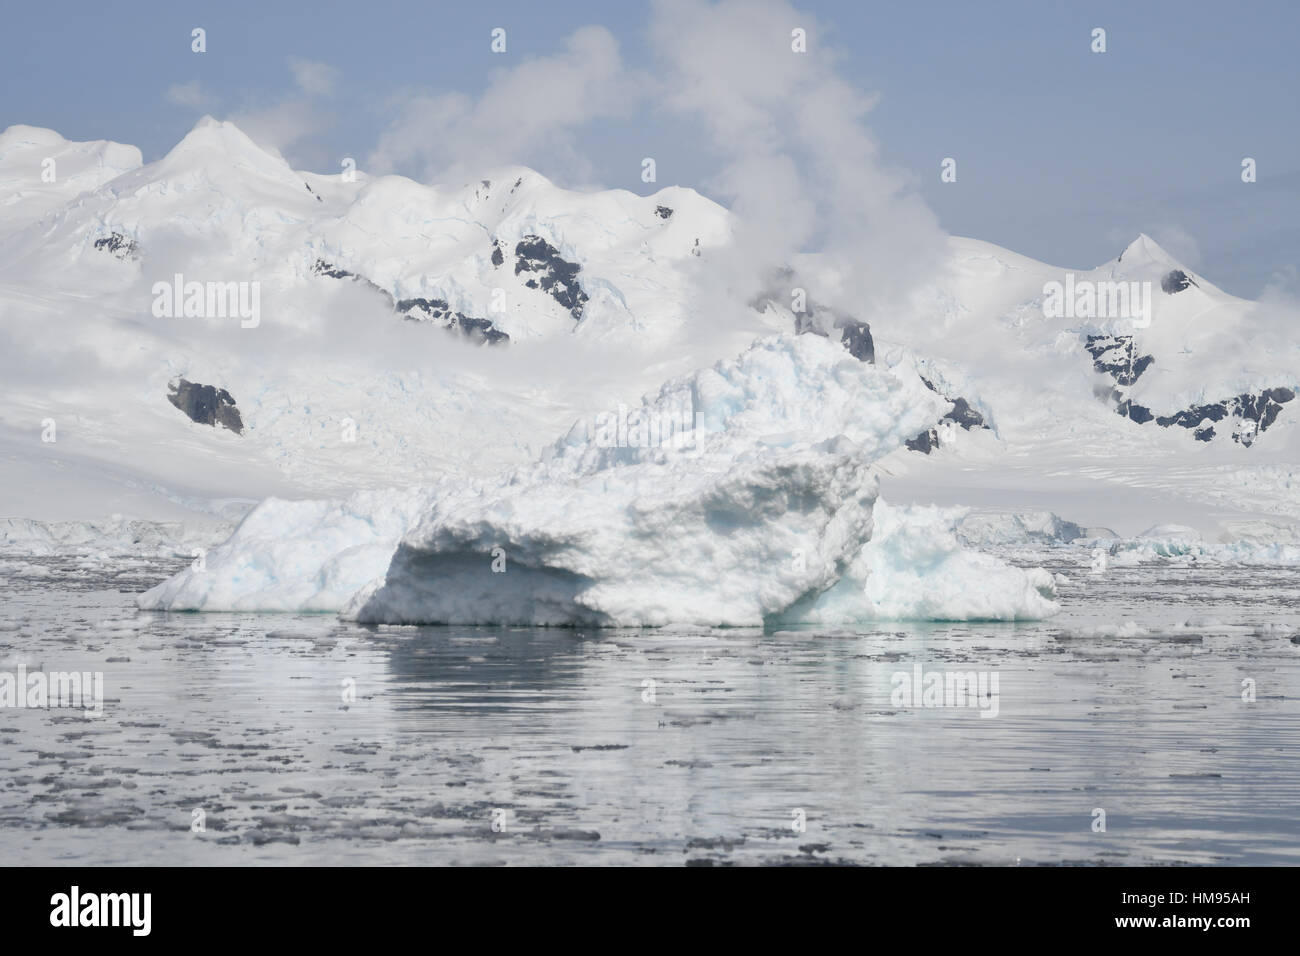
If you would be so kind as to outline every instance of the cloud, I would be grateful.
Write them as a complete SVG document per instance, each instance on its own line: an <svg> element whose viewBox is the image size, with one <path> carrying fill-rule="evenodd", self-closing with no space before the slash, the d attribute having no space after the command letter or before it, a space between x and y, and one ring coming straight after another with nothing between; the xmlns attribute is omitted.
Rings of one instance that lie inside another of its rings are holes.
<svg viewBox="0 0 1300 956"><path fill-rule="evenodd" d="M1254 319L1254 328L1258 340L1267 343L1270 351L1294 350L1300 346L1300 270L1294 265L1287 265L1273 273L1261 293L1256 303L1251 306Z"/></svg>
<svg viewBox="0 0 1300 956"><path fill-rule="evenodd" d="M739 220L729 269L731 281L788 266L800 252L821 252L816 289L808 288L809 297L865 319L890 315L933 268L943 251L944 235L933 213L912 189L908 178L881 162L878 145L864 121L878 98L855 88L837 73L837 55L824 44L825 34L813 17L781 0L660 0L654 7L650 29L651 46L659 59L663 107L697 121L724 167L709 185L729 201ZM791 35L796 28L806 32L807 52L794 52Z"/></svg>
<svg viewBox="0 0 1300 956"><path fill-rule="evenodd" d="M1176 224L1166 223L1149 231L1155 241L1181 263L1190 268L1198 270L1202 267L1202 255L1199 243L1191 233Z"/></svg>
<svg viewBox="0 0 1300 956"><path fill-rule="evenodd" d="M195 80L184 84L174 84L166 92L165 97L168 101L176 105L196 109L206 109L215 102L215 97L203 90L199 82Z"/></svg>
<svg viewBox="0 0 1300 956"><path fill-rule="evenodd" d="M460 93L417 92L397 104L394 117L366 163L371 170L381 173L400 172L426 181L439 182L475 176L487 167L520 163L544 167L549 175L586 177L591 169L571 140L573 132L604 117L630 112L639 96L636 78L624 68L615 38L603 27L582 27L566 38L564 51L551 56L532 58L494 73L484 93L476 98Z"/></svg>
<svg viewBox="0 0 1300 956"><path fill-rule="evenodd" d="M583 27L568 37L561 52L523 61L495 73L482 95L423 91L405 95L365 165L370 173L402 173L427 182L461 182L480 176L492 166L521 163L537 167L553 178L587 179L591 169L580 146L580 135L607 116L625 122L659 109L700 127L702 147L718 157L721 171L702 185L731 206L737 221L734 246L711 259L707 289L699 290L706 312L724 322L718 309L744 308L765 281L809 252L819 253L814 276L800 275L812 300L868 320L898 313L919 282L930 276L944 251L945 234L907 177L884 163L865 120L878 99L845 81L818 21L783 0L660 0L653 8L648 29L655 71L642 74L624 65L615 38L603 27ZM807 53L792 51L791 30L806 30Z"/></svg>
<svg viewBox="0 0 1300 956"><path fill-rule="evenodd" d="M288 61L296 89L285 93L280 99L265 106L245 108L226 117L233 122L261 147L274 151L289 159L296 167L326 168L334 165L331 155L320 141L320 136L334 124L336 117L332 112L319 104L318 100L331 92L338 73L335 68L322 62L290 57Z"/></svg>
<svg viewBox="0 0 1300 956"><path fill-rule="evenodd" d="M295 83L301 92L309 96L323 96L331 93L338 76L338 70L323 62L293 57L288 61L293 74Z"/></svg>
<svg viewBox="0 0 1300 956"><path fill-rule="evenodd" d="M324 168L319 164L328 162L321 149L310 143L334 122L333 114L301 99L286 99L267 107L235 113L227 117L261 147L278 152L285 157L294 152L293 165Z"/></svg>

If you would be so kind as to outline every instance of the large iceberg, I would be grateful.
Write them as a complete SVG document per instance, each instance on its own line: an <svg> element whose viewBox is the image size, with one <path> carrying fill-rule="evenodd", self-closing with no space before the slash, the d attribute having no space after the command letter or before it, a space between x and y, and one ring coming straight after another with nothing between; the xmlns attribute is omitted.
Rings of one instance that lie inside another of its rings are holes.
<svg viewBox="0 0 1300 956"><path fill-rule="evenodd" d="M143 595L140 606L165 609L339 609L346 617L369 623L655 626L677 623L720 626L898 616L1023 617L1050 614L1056 606L1038 593L1030 576L987 556L919 556L929 563L897 578L912 590L853 601L845 592L875 587L863 564L881 560L870 548L877 489L875 462L939 419L949 406L917 377L862 363L825 337L808 335L762 338L737 358L671 381L635 408L610 411L577 423L532 465L487 480L444 482L431 488L354 497L345 502L265 502L249 515L226 544L208 554L204 568L192 568ZM963 591L972 574L980 575L984 594L973 599ZM917 550L894 547L883 560L908 562ZM890 543L900 541L895 512L887 511ZM949 527L940 549L959 549Z"/></svg>

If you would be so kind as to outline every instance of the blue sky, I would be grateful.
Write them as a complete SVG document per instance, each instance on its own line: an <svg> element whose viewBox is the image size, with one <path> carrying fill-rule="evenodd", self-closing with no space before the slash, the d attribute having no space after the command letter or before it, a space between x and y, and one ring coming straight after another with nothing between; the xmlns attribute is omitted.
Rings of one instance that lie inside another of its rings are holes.
<svg viewBox="0 0 1300 956"><path fill-rule="evenodd" d="M932 3L809 2L796 5L817 28L808 56L834 57L838 76L880 100L866 118L883 162L906 173L948 232L985 239L1057 265L1086 268L1111 258L1142 230L1229 291L1250 296L1300 261L1300 60L1300 4L1284 2L1038 2ZM559 54L577 28L599 24L617 41L620 72L648 80L616 93L592 122L566 116L562 148L522 140L514 157L565 184L615 186L646 193L668 184L688 185L726 201L713 187L723 158L686 113L663 109L649 89L662 64L647 36L653 5L551 0L547 3L227 2L71 3L54 13L38 4L10 5L0 41L0 127L21 123L53 128L72 140L109 138L138 145L148 161L165 153L204 112L261 126L295 166L333 173L341 156L371 157L412 98L465 94L471 103L505 71ZM398 150L393 169L423 179L428 169ZM638 177L641 157L655 156L659 181L650 187ZM1248 155L1258 162L1258 182L1242 184L1239 163ZM489 52L490 30L507 29L507 54ZM190 52L190 29L206 28L208 52ZM957 183L939 182L942 158L957 159ZM1090 52L1092 28L1107 29L1107 53ZM688 34L693 24L683 18L671 28ZM540 89L538 109L555 111ZM415 131L433 141L440 129Z"/></svg>

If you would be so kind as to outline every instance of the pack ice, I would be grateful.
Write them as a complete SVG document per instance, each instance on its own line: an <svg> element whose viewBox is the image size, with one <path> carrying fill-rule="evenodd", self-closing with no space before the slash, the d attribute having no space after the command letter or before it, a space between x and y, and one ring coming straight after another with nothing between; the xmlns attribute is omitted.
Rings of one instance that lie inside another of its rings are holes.
<svg viewBox="0 0 1300 956"><path fill-rule="evenodd" d="M916 376L863 363L823 337L778 335L759 340L738 357L671 381L632 410L579 421L532 465L485 480L448 480L424 490L356 495L344 502L263 502L200 569L189 569L141 596L144 608L179 610L334 610L361 622L610 626L739 626L896 616L1017 618L1051 614L1057 606L1037 590L1044 580L982 555L972 566L948 525L929 514L910 531L913 546L871 551L872 513L878 496L874 463L938 420L949 407ZM845 598L896 573L912 589L899 601ZM890 512L888 540L898 541L909 512ZM967 592L978 576L980 598L972 603Z"/></svg>

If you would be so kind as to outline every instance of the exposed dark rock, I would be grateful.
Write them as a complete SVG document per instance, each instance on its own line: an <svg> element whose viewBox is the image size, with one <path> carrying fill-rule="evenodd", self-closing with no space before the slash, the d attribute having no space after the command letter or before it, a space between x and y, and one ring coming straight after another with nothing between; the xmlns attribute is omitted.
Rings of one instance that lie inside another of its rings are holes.
<svg viewBox="0 0 1300 956"><path fill-rule="evenodd" d="M1187 428L1199 427L1203 421L1219 422L1229 414L1225 402L1199 406L1192 406L1169 416L1162 416L1155 419L1161 427L1169 427L1175 425Z"/></svg>
<svg viewBox="0 0 1300 956"><path fill-rule="evenodd" d="M483 343L494 344L510 341L508 334L497 329L489 319L469 317L458 312L452 311L446 301L438 299L414 298L399 301L396 305L396 310L406 318L413 321L432 321L446 328L455 330L469 339Z"/></svg>
<svg viewBox="0 0 1300 956"><path fill-rule="evenodd" d="M954 408L944 416L943 420L953 421L958 424L965 430L980 427L986 427L982 415L971 407L965 398L957 397L952 400Z"/></svg>
<svg viewBox="0 0 1300 956"><path fill-rule="evenodd" d="M139 260L139 249L138 242L114 231L109 236L98 239L93 244L95 249L107 252L124 261Z"/></svg>
<svg viewBox="0 0 1300 956"><path fill-rule="evenodd" d="M852 356L869 364L874 364L874 344L868 323L854 319L835 317L833 328L840 333L835 337ZM795 314L795 334L814 334L827 338L831 337L809 311Z"/></svg>
<svg viewBox="0 0 1300 956"><path fill-rule="evenodd" d="M314 274L337 279L346 279L360 283L384 296L391 307L405 318L412 321L430 321L446 329L455 331L472 340L492 344L509 342L508 334L496 328L489 319L465 316L461 313L452 311L446 301L439 299L413 298L396 302L390 293L367 278L335 266L318 258L313 268Z"/></svg>
<svg viewBox="0 0 1300 956"><path fill-rule="evenodd" d="M384 296L392 307L394 302L393 297L389 292L367 278L336 266L318 258L313 267L313 274L338 279L348 279L358 283Z"/></svg>
<svg viewBox="0 0 1300 956"><path fill-rule="evenodd" d="M950 398L939 391L931 381L922 376L922 381L926 387L953 404L952 408L939 420L953 422L965 430L988 427L982 415L972 407L968 401L962 397ZM930 429L905 442L907 448L927 454L940 445L938 429Z"/></svg>
<svg viewBox="0 0 1300 956"><path fill-rule="evenodd" d="M1163 276L1161 282L1162 291L1168 294L1174 294L1185 289L1190 285L1195 285L1195 282L1184 271L1175 269L1171 271Z"/></svg>
<svg viewBox="0 0 1300 956"><path fill-rule="evenodd" d="M1157 418L1156 423L1164 427L1177 426L1197 430L1194 437L1207 442L1215 435L1214 429L1202 427L1206 420L1216 423L1229 418L1237 423L1232 432L1233 440L1248 446L1275 422L1281 411L1281 406L1295 399L1295 390L1285 387L1264 389L1258 394L1246 393L1214 403L1190 407L1170 415Z"/></svg>
<svg viewBox="0 0 1300 956"><path fill-rule="evenodd" d="M313 274L318 275L323 275L328 277L340 279L345 278L357 278L357 276L349 271L333 265L322 259L318 258L314 264L313 269Z"/></svg>
<svg viewBox="0 0 1300 956"><path fill-rule="evenodd" d="M874 364L874 344L868 323L859 320L836 317L835 328L842 330L841 342L851 355L864 362Z"/></svg>
<svg viewBox="0 0 1300 956"><path fill-rule="evenodd" d="M971 406L967 400L962 397L951 398L944 394L929 380L922 376L922 381L928 389L938 394L946 400L952 402L954 407L942 417L941 421L951 421L959 425L965 430L982 427L988 428L982 415Z"/></svg>
<svg viewBox="0 0 1300 956"><path fill-rule="evenodd" d="M1112 390L1109 397L1117 401L1116 412L1140 425L1153 421L1162 427L1177 426L1193 430L1195 440L1207 442L1213 440L1218 432L1213 425L1227 420L1232 423L1232 439L1248 447L1276 421L1283 404L1294 400L1296 393L1292 388L1280 387L1261 390L1258 394L1246 393L1218 402L1192 406L1169 415L1157 417L1147 408L1122 397L1118 392Z"/></svg>
<svg viewBox="0 0 1300 956"><path fill-rule="evenodd" d="M936 429L930 429L905 442L906 447L911 450L920 452L928 455L933 449L938 447L938 437Z"/></svg>
<svg viewBox="0 0 1300 956"><path fill-rule="evenodd" d="M1161 427L1177 426L1194 430L1194 438L1207 443L1216 437L1216 429L1207 423L1218 423L1230 418L1234 423L1232 439L1248 447L1264 431L1274 423L1281 410L1281 405L1294 399L1296 394L1290 387L1264 389L1257 394L1245 393L1218 402L1191 406L1168 415L1157 416L1147 407L1135 403L1118 389L1098 390L1098 397L1115 403L1116 412L1138 424L1145 424L1154 420ZM1150 355L1138 355L1132 336L1114 335L1088 335L1085 347L1092 356L1095 369L1110 375L1119 386L1132 386L1155 359ZM1175 293L1196 282L1180 270L1173 270L1162 279L1162 287L1166 293Z"/></svg>
<svg viewBox="0 0 1300 956"><path fill-rule="evenodd" d="M1088 335L1085 347L1092 357L1096 370L1106 374L1110 374L1119 385L1129 386L1135 383L1141 375L1155 360L1151 355L1137 356L1132 336L1112 335Z"/></svg>
<svg viewBox="0 0 1300 956"><path fill-rule="evenodd" d="M868 323L840 313L833 309L819 305L808 295L804 303L804 310L795 314L795 334L815 334L839 341L850 354L861 361L874 364L874 343ZM768 278L768 289L774 289L783 286L794 287L797 282L793 270L784 268L774 271ZM780 293L769 291L755 296L748 305L758 311L763 311L769 305L777 305L780 300Z"/></svg>
<svg viewBox="0 0 1300 956"><path fill-rule="evenodd" d="M491 257L491 261L494 267L500 267L504 262L504 255L498 241L494 240L493 245L493 251Z"/></svg>
<svg viewBox="0 0 1300 956"><path fill-rule="evenodd" d="M539 288L548 293L577 320L581 319L588 296L582 289L577 277L581 266L561 258L556 248L538 235L525 236L515 247L516 259L515 274L526 273L536 274L536 278L529 278L525 284L530 288Z"/></svg>
<svg viewBox="0 0 1300 956"><path fill-rule="evenodd" d="M196 423L227 428L237 434L242 434L243 423L235 401L228 391L211 386L193 383L181 378L178 382L170 384L168 400Z"/></svg>
<svg viewBox="0 0 1300 956"><path fill-rule="evenodd" d="M1119 403L1116 410L1122 416L1127 417L1136 423L1141 424L1151 421L1155 417L1151 411L1145 407L1134 403L1130 400L1124 400Z"/></svg>
<svg viewBox="0 0 1300 956"><path fill-rule="evenodd" d="M658 204L655 211L658 216L662 219L667 220L673 215L674 211L672 208Z"/></svg>

